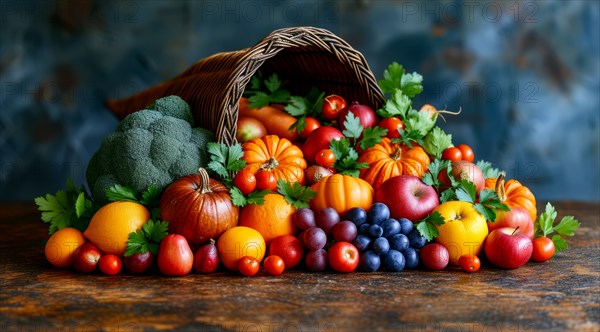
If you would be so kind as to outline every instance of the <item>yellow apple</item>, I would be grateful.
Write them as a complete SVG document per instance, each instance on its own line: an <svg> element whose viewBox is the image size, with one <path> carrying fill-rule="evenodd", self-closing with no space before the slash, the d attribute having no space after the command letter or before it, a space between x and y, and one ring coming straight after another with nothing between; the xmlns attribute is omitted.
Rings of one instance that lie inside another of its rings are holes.
<svg viewBox="0 0 600 332"><path fill-rule="evenodd" d="M458 265L459 258L463 255L470 254L479 255L483 247L484 242L488 234L488 228L485 218L482 214L475 210L472 203L457 201L449 201L438 206L434 211L438 212L444 217L445 223L441 226L437 226L440 235L434 240L445 246L449 252L451 265Z"/></svg>

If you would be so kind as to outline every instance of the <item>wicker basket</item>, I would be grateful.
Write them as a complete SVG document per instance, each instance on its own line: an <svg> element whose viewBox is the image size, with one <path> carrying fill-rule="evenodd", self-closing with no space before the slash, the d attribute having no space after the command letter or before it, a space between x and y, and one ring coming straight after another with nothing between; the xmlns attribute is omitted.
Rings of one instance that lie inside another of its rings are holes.
<svg viewBox="0 0 600 332"><path fill-rule="evenodd" d="M294 94L303 95L314 85L327 93L335 93L343 96L349 100L355 100L371 106L376 109L383 105L384 98L375 78L362 54L355 50L346 42L327 30L311 27L294 27L275 30L251 48L233 52L219 53L201 60L176 77L125 99L107 101L107 106L120 118L145 107L158 98L169 95L178 95L191 105L197 125L213 131L220 142L230 145L235 142L236 126L240 99L247 84L255 72L259 69L267 75L275 71L281 78L290 81L286 88Z"/></svg>

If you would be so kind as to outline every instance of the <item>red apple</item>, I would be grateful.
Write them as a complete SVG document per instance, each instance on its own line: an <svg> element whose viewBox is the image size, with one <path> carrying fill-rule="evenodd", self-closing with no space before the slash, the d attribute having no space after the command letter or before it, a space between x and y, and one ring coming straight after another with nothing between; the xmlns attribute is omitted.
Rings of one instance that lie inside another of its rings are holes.
<svg viewBox="0 0 600 332"><path fill-rule="evenodd" d="M452 163L452 175L456 181L467 180L471 182L475 185L477 196L484 189L485 183L485 179L481 170L476 164L470 162L464 161L456 161ZM451 182L448 176L446 168L439 173L438 178L441 182L443 186L447 188L451 186Z"/></svg>
<svg viewBox="0 0 600 332"><path fill-rule="evenodd" d="M508 269L515 269L527 263L532 256L533 248L532 240L526 235L522 233L517 229L509 227L502 227L491 232L487 237L484 249L487 259L496 266Z"/></svg>
<svg viewBox="0 0 600 332"><path fill-rule="evenodd" d="M331 140L343 138L345 136L339 130L333 127L329 126L321 126L313 131L307 138L303 146L303 151L305 159L310 163L313 164L315 163L315 157L318 151L329 148Z"/></svg>
<svg viewBox="0 0 600 332"><path fill-rule="evenodd" d="M377 124L377 117L375 112L368 106L360 104L355 101L342 112L340 114L338 120L338 125L342 131L345 129L344 122L348 113L351 112L357 117L359 118L361 124L366 128L372 127Z"/></svg>
<svg viewBox="0 0 600 332"><path fill-rule="evenodd" d="M375 194L375 201L386 204L390 210L390 216L393 218L407 218L412 221L416 221L425 217L433 211L439 204L439 198L435 189L431 186L424 184L419 177L411 175L403 175L389 178L380 186Z"/></svg>
<svg viewBox="0 0 600 332"><path fill-rule="evenodd" d="M265 126L258 120L251 117L239 116L237 123L236 138L238 142L243 143L252 139L256 138L260 138L267 135L267 130Z"/></svg>
<svg viewBox="0 0 600 332"><path fill-rule="evenodd" d="M431 270L437 271L438 270L443 270L449 263L449 253L447 249L442 245L438 243L432 243L425 246L420 250L419 254L419 258L425 267Z"/></svg>
<svg viewBox="0 0 600 332"><path fill-rule="evenodd" d="M144 253L136 253L129 256L124 256L124 264L126 269L131 273L136 274L140 274L146 272L154 262L155 256L152 252L148 251Z"/></svg>
<svg viewBox="0 0 600 332"><path fill-rule="evenodd" d="M73 264L75 270L82 273L89 273L93 272L96 268L101 257L101 254L98 248L91 243L87 242L77 248L74 253Z"/></svg>
<svg viewBox="0 0 600 332"><path fill-rule="evenodd" d="M269 246L269 255L274 255L278 256L283 259L286 269L290 269L294 267L300 263L304 255L304 245L299 239L292 235L281 235L272 240Z"/></svg>
<svg viewBox="0 0 600 332"><path fill-rule="evenodd" d="M185 237L178 234L169 234L160 242L157 259L159 269L162 274L169 276L182 276L188 274L192 270L194 259L194 255Z"/></svg>
<svg viewBox="0 0 600 332"><path fill-rule="evenodd" d="M533 240L534 234L534 223L529 212L525 208L517 206L518 207L512 207L510 211L506 211L496 210L496 218L495 222L487 221L488 228L490 232L501 227L505 227L518 228L520 232L526 235Z"/></svg>

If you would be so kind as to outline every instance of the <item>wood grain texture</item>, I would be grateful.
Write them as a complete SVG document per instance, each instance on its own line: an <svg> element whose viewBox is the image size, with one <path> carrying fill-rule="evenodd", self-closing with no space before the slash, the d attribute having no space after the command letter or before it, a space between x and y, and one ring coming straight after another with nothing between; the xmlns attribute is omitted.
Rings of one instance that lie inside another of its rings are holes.
<svg viewBox="0 0 600 332"><path fill-rule="evenodd" d="M556 203L559 215L575 215L583 224L570 242L571 248L545 263L530 263L518 270L501 270L485 266L476 274L467 274L457 270L447 270L439 272L407 271L396 273L360 273L344 274L289 271L278 277L270 277L261 272L256 277L247 278L223 272L206 276L194 274L179 278L164 277L157 274L141 276L122 274L118 276L84 275L50 266L43 257L43 245L47 237L47 227L41 221L33 204L0 204L0 331L149 331L174 329L197 331L311 331L389 330L399 331L546 331L551 330L600 331L600 203Z"/></svg>

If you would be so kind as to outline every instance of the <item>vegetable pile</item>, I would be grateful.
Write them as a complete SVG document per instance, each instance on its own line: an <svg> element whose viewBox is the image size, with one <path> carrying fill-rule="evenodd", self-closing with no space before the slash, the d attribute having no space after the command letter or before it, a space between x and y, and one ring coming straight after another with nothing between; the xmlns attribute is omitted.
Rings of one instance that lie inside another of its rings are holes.
<svg viewBox="0 0 600 332"><path fill-rule="evenodd" d="M262 271L275 276L287 270L354 272L460 269L471 274L487 264L511 270L532 262L544 262L568 247L567 240L581 224L571 215L554 224L557 214L550 202L538 218L534 193L516 179L505 179L506 174L484 160L475 161L475 153L468 144L454 144L452 136L437 125L440 117L458 115L460 111L439 110L427 104L415 109L412 99L423 91L421 74L408 72L395 61L384 72L379 85L388 100L377 111L348 97L314 88L303 96L292 95L285 87L292 83L274 73L256 73L240 101L236 143L230 146L215 142L212 132L195 127L190 106L177 96L167 96L124 119L91 159L86 174L91 195L68 180L66 190L36 199L44 222L48 222L51 236L44 252L49 262L58 267L72 267L83 274L99 270L108 275L120 273L122 264L129 273L144 273L155 264L163 275L180 276L192 273L212 273L222 268L249 277Z"/></svg>

